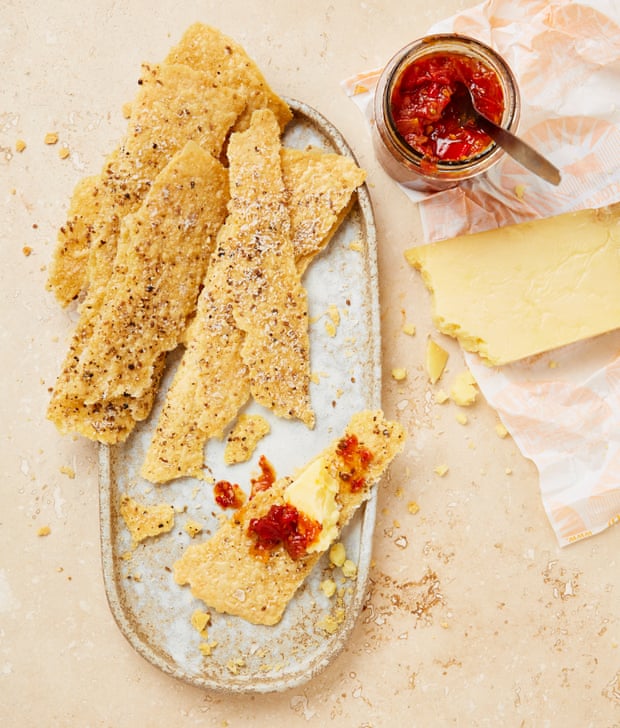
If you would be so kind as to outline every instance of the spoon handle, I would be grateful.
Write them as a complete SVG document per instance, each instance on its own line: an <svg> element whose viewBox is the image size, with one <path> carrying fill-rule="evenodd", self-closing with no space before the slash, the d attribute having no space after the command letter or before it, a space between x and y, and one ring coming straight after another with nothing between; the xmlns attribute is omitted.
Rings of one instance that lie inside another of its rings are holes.
<svg viewBox="0 0 620 728"><path fill-rule="evenodd" d="M494 124L480 114L479 119L484 131L500 146L519 163L535 174L554 185L560 184L561 178L559 170L544 157L525 142L506 130Z"/></svg>

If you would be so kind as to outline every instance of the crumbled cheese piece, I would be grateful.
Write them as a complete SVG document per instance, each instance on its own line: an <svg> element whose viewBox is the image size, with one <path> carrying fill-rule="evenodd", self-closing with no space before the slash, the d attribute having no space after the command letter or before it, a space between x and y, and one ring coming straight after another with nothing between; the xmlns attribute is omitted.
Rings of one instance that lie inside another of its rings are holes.
<svg viewBox="0 0 620 728"><path fill-rule="evenodd" d="M58 154L60 159L65 159L69 157L70 155L70 151L68 147L64 145L59 149Z"/></svg>
<svg viewBox="0 0 620 728"><path fill-rule="evenodd" d="M48 536L51 532L51 528L48 526L43 526L37 530L37 536L42 537Z"/></svg>
<svg viewBox="0 0 620 728"><path fill-rule="evenodd" d="M433 339L429 338L427 343L426 358L426 367L430 382L434 384L441 378L449 356L448 352L439 345Z"/></svg>
<svg viewBox="0 0 620 728"><path fill-rule="evenodd" d="M407 376L407 372L406 368L394 368L391 373L394 380L399 381L405 380Z"/></svg>
<svg viewBox="0 0 620 728"><path fill-rule="evenodd" d="M465 426L468 422L468 418L466 414L461 412L458 412L455 417L456 421L460 424Z"/></svg>
<svg viewBox="0 0 620 728"><path fill-rule="evenodd" d="M459 375L455 379L450 390L450 397L457 405L464 406L469 406L475 402L477 395L477 388L475 380L473 376L469 370L466 370Z"/></svg>
<svg viewBox="0 0 620 728"><path fill-rule="evenodd" d="M403 327L402 329L403 333L410 336L414 336L416 333L416 326L410 323L406 323Z"/></svg>
<svg viewBox="0 0 620 728"><path fill-rule="evenodd" d="M326 597L330 598L335 594L336 590L336 582L332 579L325 579L320 583L320 587Z"/></svg>
<svg viewBox="0 0 620 728"><path fill-rule="evenodd" d="M352 241L349 245L349 249L353 251L360 252L362 251L362 243L358 240L354 240L356 241Z"/></svg>
<svg viewBox="0 0 620 728"><path fill-rule="evenodd" d="M339 542L332 545L329 552L329 558L331 563L335 566L341 567L344 563L346 559L346 551L343 542Z"/></svg>
<svg viewBox="0 0 620 728"><path fill-rule="evenodd" d="M22 252L24 256L28 257L32 254L33 250L31 246L25 246L22 248Z"/></svg>
<svg viewBox="0 0 620 728"><path fill-rule="evenodd" d="M495 427L496 434L501 438L505 438L509 433L505 426L501 423L497 423Z"/></svg>
<svg viewBox="0 0 620 728"><path fill-rule="evenodd" d="M61 466L59 469L60 473L61 473L65 475L69 478L71 479L75 479L75 472L73 468L69 466Z"/></svg>
<svg viewBox="0 0 620 728"><path fill-rule="evenodd" d="M357 567L355 563L350 559L346 559L342 566L342 571L343 575L347 578L355 578L357 574Z"/></svg>
<svg viewBox="0 0 620 728"><path fill-rule="evenodd" d="M512 470L510 467L506 467L505 472L506 475L511 475L513 471Z"/></svg>
<svg viewBox="0 0 620 728"><path fill-rule="evenodd" d="M22 139L17 139L15 143L15 149L16 151L21 153L22 152L26 149L26 142Z"/></svg>
<svg viewBox="0 0 620 728"><path fill-rule="evenodd" d="M525 185L521 184L517 184L514 189L515 196L519 199L523 199L525 195L526 187Z"/></svg>
<svg viewBox="0 0 620 728"><path fill-rule="evenodd" d="M439 476L441 477L445 476L449 469L449 467L445 464L440 464L434 468L434 472Z"/></svg>
<svg viewBox="0 0 620 728"><path fill-rule="evenodd" d="M59 138L57 133L55 132L50 132L45 135L44 139L44 143L48 145L53 145L57 143Z"/></svg>
<svg viewBox="0 0 620 728"><path fill-rule="evenodd" d="M419 512L420 508L419 504L415 501L411 501L410 503L409 501L407 508L409 513L413 515L417 514Z"/></svg>
<svg viewBox="0 0 620 728"><path fill-rule="evenodd" d="M434 397L435 401L439 404L443 404L449 400L449 395L444 389L439 389L434 393Z"/></svg>

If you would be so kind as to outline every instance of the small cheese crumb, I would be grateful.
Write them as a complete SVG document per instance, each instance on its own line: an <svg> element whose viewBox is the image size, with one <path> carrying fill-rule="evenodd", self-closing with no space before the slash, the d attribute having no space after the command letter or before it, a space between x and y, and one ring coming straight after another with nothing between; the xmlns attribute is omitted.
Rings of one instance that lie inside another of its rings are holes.
<svg viewBox="0 0 620 728"><path fill-rule="evenodd" d="M55 132L50 132L45 135L44 139L44 143L48 145L53 145L57 143L59 138L57 133Z"/></svg>
<svg viewBox="0 0 620 728"><path fill-rule="evenodd" d="M477 395L477 388L475 380L473 376L469 370L466 370L459 375L455 379L450 390L450 397L457 405L464 406L469 406L475 402Z"/></svg>
<svg viewBox="0 0 620 728"><path fill-rule="evenodd" d="M455 417L456 421L460 424L465 426L468 422L468 418L466 414L461 412L458 412Z"/></svg>
<svg viewBox="0 0 620 728"><path fill-rule="evenodd" d="M419 512L420 508L419 504L415 501L411 501L410 503L409 501L407 508L409 513L413 515L417 514Z"/></svg>
<svg viewBox="0 0 620 728"><path fill-rule="evenodd" d="M15 150L20 153L24 151L26 148L26 142L22 139L17 139L15 143Z"/></svg>
<svg viewBox="0 0 620 728"><path fill-rule="evenodd" d="M439 476L442 477L446 475L449 469L449 467L445 464L440 464L434 468L434 472Z"/></svg>
<svg viewBox="0 0 620 728"><path fill-rule="evenodd" d="M410 336L414 336L416 333L416 326L410 323L406 323L403 327L402 329L403 333Z"/></svg>
<svg viewBox="0 0 620 728"><path fill-rule="evenodd" d="M406 379L407 375L407 370L404 368L394 368L391 373L394 380L399 381Z"/></svg>
<svg viewBox="0 0 620 728"><path fill-rule="evenodd" d="M48 536L51 532L51 528L48 525L40 527L37 532L37 536L42 537Z"/></svg>
<svg viewBox="0 0 620 728"><path fill-rule="evenodd" d="M439 389L434 393L434 397L435 401L439 404L443 404L449 400L449 395L445 390L441 389Z"/></svg>
<svg viewBox="0 0 620 728"><path fill-rule="evenodd" d="M320 587L326 597L330 598L335 594L337 586L333 579L325 579L320 583Z"/></svg>
<svg viewBox="0 0 620 728"><path fill-rule="evenodd" d="M514 189L515 196L519 199L523 199L525 195L526 187L525 185L521 184L517 184Z"/></svg>
<svg viewBox="0 0 620 728"><path fill-rule="evenodd" d="M358 240L353 240L349 245L349 249L356 252L361 252L363 248L362 247L362 243Z"/></svg>
<svg viewBox="0 0 620 728"><path fill-rule="evenodd" d="M25 246L22 248L22 252L25 257L29 257L32 254L33 250L31 246Z"/></svg>
<svg viewBox="0 0 620 728"><path fill-rule="evenodd" d="M556 368L560 365L559 364L558 362L554 360L550 360L548 364L549 368Z"/></svg>
<svg viewBox="0 0 620 728"><path fill-rule="evenodd" d="M353 95L357 95L361 94L366 93L370 90L365 86L361 84L357 84L354 88Z"/></svg>
<svg viewBox="0 0 620 728"><path fill-rule="evenodd" d="M495 427L496 434L501 438L505 438L508 434L508 430L506 428L502 423L498 423Z"/></svg>
<svg viewBox="0 0 620 728"><path fill-rule="evenodd" d="M506 467L505 472L506 475L511 475L513 471L512 472L512 468L508 467Z"/></svg>
<svg viewBox="0 0 620 728"><path fill-rule="evenodd" d="M339 542L332 545L330 549L329 556L330 561L334 566L341 567L344 563L346 559L346 551L343 542Z"/></svg>
<svg viewBox="0 0 620 728"><path fill-rule="evenodd" d="M70 155L70 151L68 147L64 145L59 149L58 154L60 159L65 159L69 157Z"/></svg>
<svg viewBox="0 0 620 728"><path fill-rule="evenodd" d="M60 473L61 473L65 475L69 478L71 479L75 479L75 472L73 468L69 466L61 466L59 469Z"/></svg>
<svg viewBox="0 0 620 728"><path fill-rule="evenodd" d="M342 566L342 571L343 575L347 578L355 578L357 575L357 567L355 563L350 559L346 559Z"/></svg>

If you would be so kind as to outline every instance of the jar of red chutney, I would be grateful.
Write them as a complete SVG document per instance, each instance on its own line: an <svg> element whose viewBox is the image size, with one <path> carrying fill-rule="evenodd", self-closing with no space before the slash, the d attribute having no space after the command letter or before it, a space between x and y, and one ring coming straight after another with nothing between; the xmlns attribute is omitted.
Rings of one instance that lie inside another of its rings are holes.
<svg viewBox="0 0 620 728"><path fill-rule="evenodd" d="M408 187L424 192L442 190L487 171L503 157L504 151L470 120L459 113L458 95L464 92L463 83L471 90L479 110L493 120L514 133L519 120L520 102L516 79L506 62L490 47L472 38L456 34L438 34L424 37L413 42L401 50L388 62L377 84L374 100L373 141L378 160L391 177Z"/></svg>

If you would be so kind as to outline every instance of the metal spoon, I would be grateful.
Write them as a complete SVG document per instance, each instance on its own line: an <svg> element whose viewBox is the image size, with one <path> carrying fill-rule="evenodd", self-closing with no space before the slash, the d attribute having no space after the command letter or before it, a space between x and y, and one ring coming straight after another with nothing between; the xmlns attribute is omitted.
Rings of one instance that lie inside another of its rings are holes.
<svg viewBox="0 0 620 728"><path fill-rule="evenodd" d="M559 170L544 157L521 139L492 121L479 111L470 90L466 84L458 82L456 92L452 97L451 102L458 106L459 116L465 122L470 121L474 123L489 136L512 157L523 166L538 176L554 185L560 184L561 178Z"/></svg>

